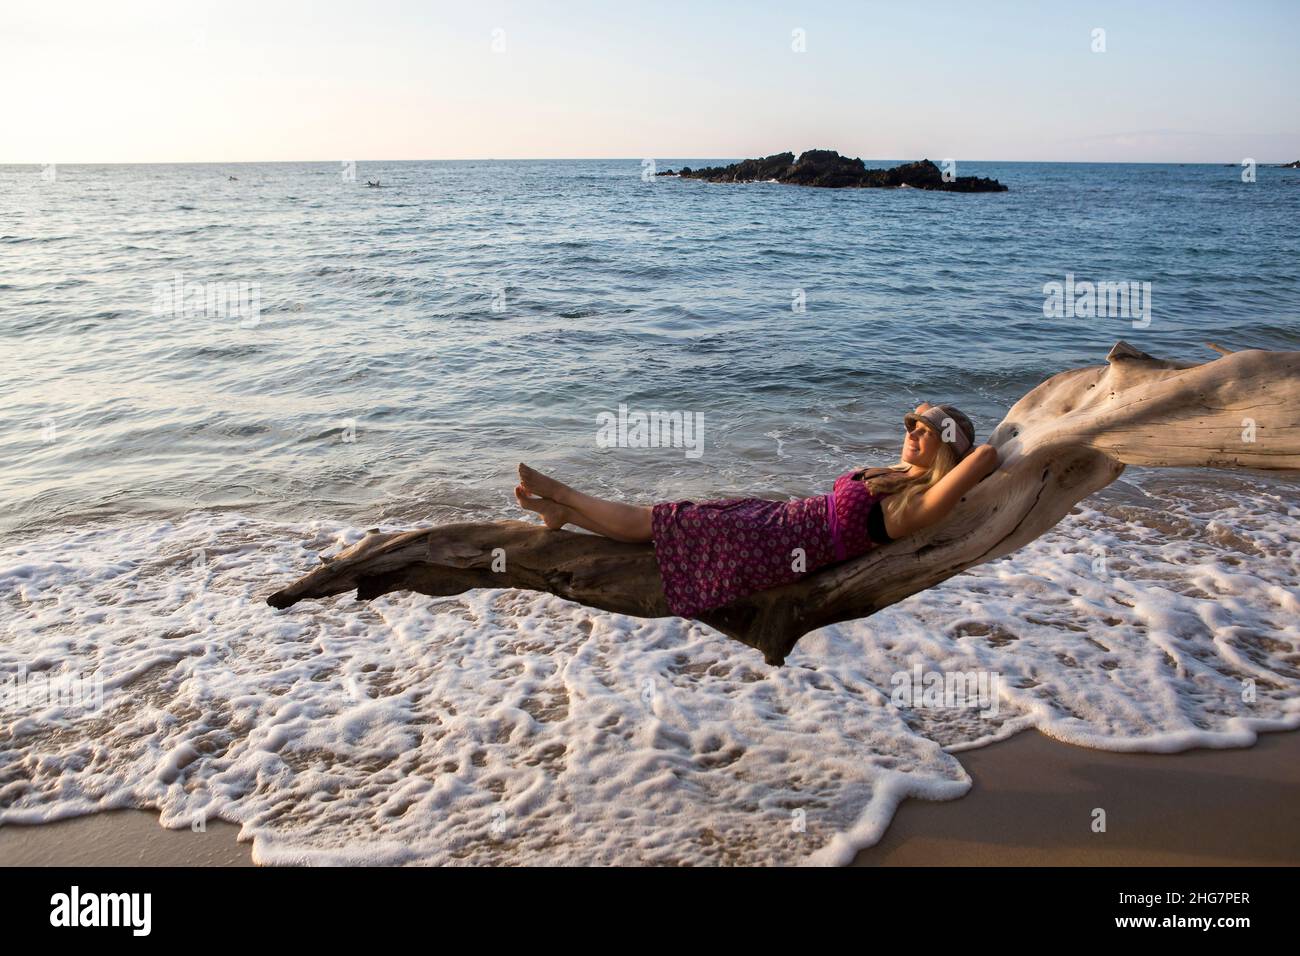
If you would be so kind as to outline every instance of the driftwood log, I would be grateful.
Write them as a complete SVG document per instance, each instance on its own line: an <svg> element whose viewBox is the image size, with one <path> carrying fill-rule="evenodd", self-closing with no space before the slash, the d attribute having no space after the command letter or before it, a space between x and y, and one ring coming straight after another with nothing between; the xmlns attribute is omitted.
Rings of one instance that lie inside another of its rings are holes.
<svg viewBox="0 0 1300 956"><path fill-rule="evenodd" d="M1057 524L1077 502L1114 481L1127 465L1300 470L1300 353L1252 349L1232 352L1207 342L1224 356L1200 365L1158 360L1121 341L1107 354L1107 364L1064 371L1041 383L1013 406L988 440L1000 453L1000 467L966 495L943 522L852 559L814 571L796 583L763 591L700 615L698 620L762 652L768 664L781 665L801 636L826 625L867 616L976 565L1011 553ZM354 590L361 601L404 589L445 597L476 588L508 587L548 592L594 608L648 618L669 616L652 545L624 543L589 533L547 529L539 523L509 521L457 523L400 533L373 533L267 599L276 609Z"/></svg>

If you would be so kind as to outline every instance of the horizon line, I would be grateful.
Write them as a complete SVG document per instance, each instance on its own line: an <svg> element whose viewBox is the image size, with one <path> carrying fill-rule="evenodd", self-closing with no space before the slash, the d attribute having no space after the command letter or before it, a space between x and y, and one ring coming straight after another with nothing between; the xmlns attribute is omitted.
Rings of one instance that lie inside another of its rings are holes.
<svg viewBox="0 0 1300 956"><path fill-rule="evenodd" d="M34 161L0 162L0 166L83 166L214 165L252 165L356 162L361 163L495 162L572 162L623 161L639 163L649 159L659 162L668 162L657 157L620 156L554 157L540 156L536 157L467 157L400 159L337 159L203 160L57 161L53 163ZM1078 165L1185 165L1242 166L1242 159L1229 162L1197 160L1059 160L958 158L957 163L1006 163ZM674 161L687 160L728 160L741 161L766 157L680 156L667 158ZM905 159L874 157L855 157L839 154L849 159L861 159L865 162L915 162L931 159L927 156L917 159ZM1297 161L1271 162L1255 160L1257 166L1285 166Z"/></svg>

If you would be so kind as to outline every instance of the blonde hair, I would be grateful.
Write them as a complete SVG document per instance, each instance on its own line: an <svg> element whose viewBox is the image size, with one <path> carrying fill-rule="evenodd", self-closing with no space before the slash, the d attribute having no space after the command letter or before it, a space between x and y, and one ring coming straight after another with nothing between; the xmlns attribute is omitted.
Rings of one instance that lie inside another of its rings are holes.
<svg viewBox="0 0 1300 956"><path fill-rule="evenodd" d="M866 469L863 480L871 491L877 494L898 495L898 508L905 509L915 497L936 484L960 462L951 443L942 441L937 450L934 462L924 474L910 477L903 473L912 467L901 460L893 466Z"/></svg>

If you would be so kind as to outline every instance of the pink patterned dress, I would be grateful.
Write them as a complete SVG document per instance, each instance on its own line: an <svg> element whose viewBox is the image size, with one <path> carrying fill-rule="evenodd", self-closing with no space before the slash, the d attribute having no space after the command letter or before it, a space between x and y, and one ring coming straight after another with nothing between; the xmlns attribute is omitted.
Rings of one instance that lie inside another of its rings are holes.
<svg viewBox="0 0 1300 956"><path fill-rule="evenodd" d="M667 604L673 614L688 618L762 590L793 582L827 565L854 557L890 540L884 529L879 503L886 495L872 492L861 478L866 469L845 472L836 479L831 493L787 502L750 498L663 502L652 506L652 530L655 552Z"/></svg>

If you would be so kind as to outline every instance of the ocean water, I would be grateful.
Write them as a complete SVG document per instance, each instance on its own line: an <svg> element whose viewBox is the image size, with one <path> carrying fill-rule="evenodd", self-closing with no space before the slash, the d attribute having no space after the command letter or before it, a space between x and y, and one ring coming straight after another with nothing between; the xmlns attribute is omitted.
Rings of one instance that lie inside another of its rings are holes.
<svg viewBox="0 0 1300 956"><path fill-rule="evenodd" d="M358 163L352 182L338 164L0 167L0 453L0 694L0 826L131 806L160 808L167 827L215 818L241 823L258 862L840 863L879 839L902 798L957 799L970 787L959 753L1032 727L1078 745L1127 751L1250 746L1258 732L1300 727L1300 484L1294 474L1133 468L1031 545L868 618L807 635L781 669L696 622L626 618L525 591L485 590L445 599L397 593L364 605L345 596L276 613L263 597L370 529L516 516L514 464L523 460L593 493L630 501L817 494L847 467L896 461L903 413L922 401L954 401L973 417L982 441L1020 395L1060 369L1099 363L1119 338L1166 359L1212 360L1206 339L1235 348L1300 349L1300 171L1263 168L1246 184L1238 166L964 163L958 174L998 177L1012 191L988 196L644 180L640 161ZM1044 283L1081 280L1150 283L1150 317L1044 317ZM994 711L892 705L893 681L912 670L1000 674ZM702 449L606 447L598 439L599 417L622 407L699 415ZM92 707L42 697L39 680L96 676L103 697Z"/></svg>

